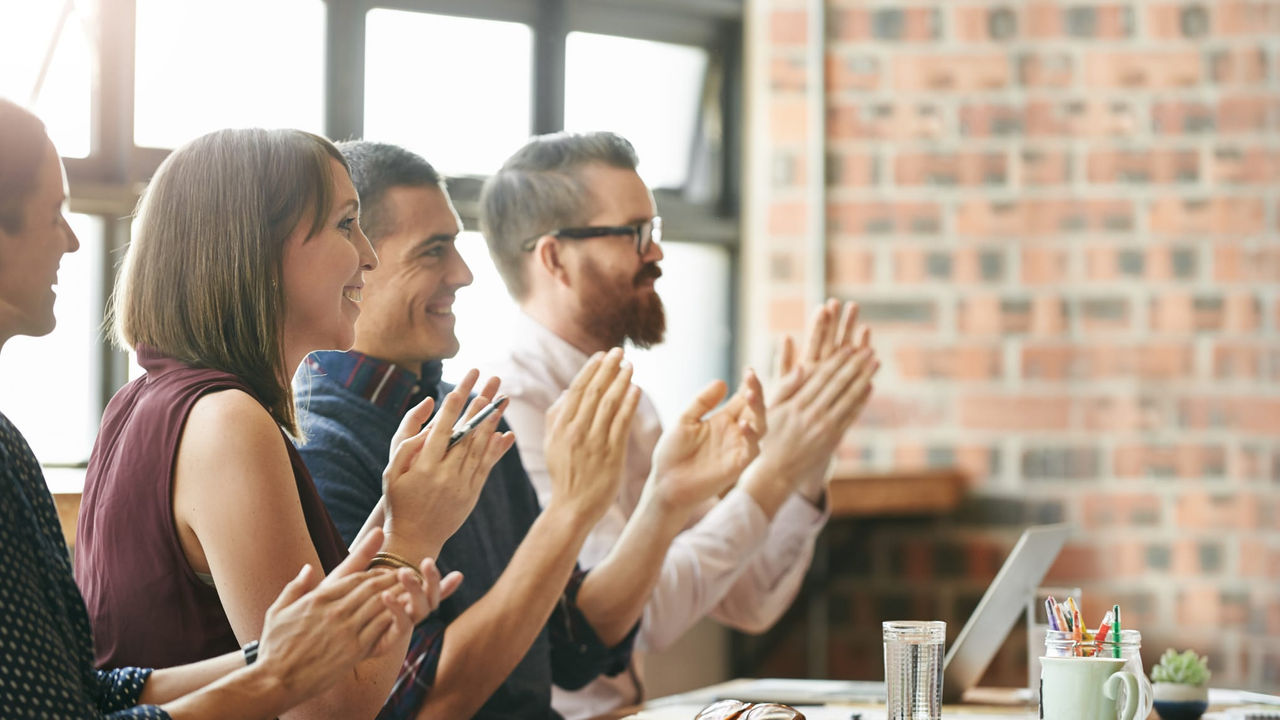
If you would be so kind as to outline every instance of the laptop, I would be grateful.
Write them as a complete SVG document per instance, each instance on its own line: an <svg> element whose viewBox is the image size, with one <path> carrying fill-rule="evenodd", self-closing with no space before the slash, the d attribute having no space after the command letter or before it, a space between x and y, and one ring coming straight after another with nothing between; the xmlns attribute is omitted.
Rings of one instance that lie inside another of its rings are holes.
<svg viewBox="0 0 1280 720"><path fill-rule="evenodd" d="M944 702L955 702L979 680L1016 622L1024 617L1028 599L1039 585L1069 536L1070 524L1032 526L1025 530L945 656L943 691ZM843 702L883 702L886 697L883 682L861 681L775 679L760 679L745 681L735 681L708 689L714 691L706 700L731 698L749 702L780 702L793 705L814 705ZM689 700L693 692L672 697Z"/></svg>

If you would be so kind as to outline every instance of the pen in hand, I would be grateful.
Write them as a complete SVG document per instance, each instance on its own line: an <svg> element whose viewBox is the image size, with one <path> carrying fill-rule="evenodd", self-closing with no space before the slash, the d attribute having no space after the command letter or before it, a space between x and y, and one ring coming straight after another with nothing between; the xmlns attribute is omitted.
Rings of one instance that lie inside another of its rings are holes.
<svg viewBox="0 0 1280 720"><path fill-rule="evenodd" d="M508 399L506 395L500 395L460 426L455 427L450 437L447 448L451 448L475 430L478 425L486 418L505 404Z"/></svg>

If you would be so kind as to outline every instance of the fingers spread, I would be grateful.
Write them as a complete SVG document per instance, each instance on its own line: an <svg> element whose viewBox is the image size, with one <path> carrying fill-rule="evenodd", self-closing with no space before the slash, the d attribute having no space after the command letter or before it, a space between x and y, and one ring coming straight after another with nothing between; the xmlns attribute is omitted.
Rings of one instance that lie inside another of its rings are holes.
<svg viewBox="0 0 1280 720"><path fill-rule="evenodd" d="M796 363L796 354L795 341L791 335L788 334L784 336L780 352L777 373L778 376L784 376L791 372Z"/></svg>
<svg viewBox="0 0 1280 720"><path fill-rule="evenodd" d="M500 378L494 376L489 378L478 392L479 395L490 398L494 398L498 397L498 393L501 386L501 382Z"/></svg>
<svg viewBox="0 0 1280 720"><path fill-rule="evenodd" d="M440 583L440 597L441 601L449 597L461 586L463 579L463 574L458 571L452 571L446 575Z"/></svg>
<svg viewBox="0 0 1280 720"><path fill-rule="evenodd" d="M478 372L472 368L463 379L445 398L433 421L428 426L427 437L423 452L428 462L435 462L445 455L449 439L478 376Z"/></svg>
<svg viewBox="0 0 1280 720"><path fill-rule="evenodd" d="M598 409L601 401L613 381L621 369L623 354L621 348L613 348L606 354L590 382L584 389L581 395L581 399L573 418L568 421L572 423L581 423L584 427L589 428Z"/></svg>
<svg viewBox="0 0 1280 720"><path fill-rule="evenodd" d="M875 358L870 350L858 350L848 362L844 362L828 383L821 389L814 402L824 406L834 406L839 398L850 385L869 368Z"/></svg>
<svg viewBox="0 0 1280 720"><path fill-rule="evenodd" d="M624 363L602 395L591 419L590 430L590 442L603 443L608 442L613 422L631 384L633 369L629 363Z"/></svg>
<svg viewBox="0 0 1280 720"><path fill-rule="evenodd" d="M402 420L392 440L389 469L394 469L398 475L407 468L421 448L426 436L425 424L435 406L434 398L426 398L409 411Z"/></svg>
<svg viewBox="0 0 1280 720"><path fill-rule="evenodd" d="M480 411L489 404L491 396L480 394L471 399L466 408L451 430L456 431L462 428L466 421L472 418Z"/></svg>
<svg viewBox="0 0 1280 720"><path fill-rule="evenodd" d="M828 330L823 340L822 353L822 357L828 357L836 346L836 342L839 330L839 322L841 318L841 303L836 298L829 298L826 302L826 307L829 317Z"/></svg>
<svg viewBox="0 0 1280 720"><path fill-rule="evenodd" d="M592 381L604 358L604 354L599 352L592 355L587 362L579 371L566 391L557 399L556 404L560 406L556 420L557 427L563 427L573 420L577 413L584 391Z"/></svg>
<svg viewBox="0 0 1280 720"><path fill-rule="evenodd" d="M843 311L840 317L839 329L835 339L835 346L841 346L852 345L855 341L855 330L857 322L859 310L859 306L856 302L850 301L844 304Z"/></svg>
<svg viewBox="0 0 1280 720"><path fill-rule="evenodd" d="M808 406L817 401L818 397L833 383L837 381L841 373L849 371L849 366L855 356L855 352L852 348L842 347L831 356L823 360L809 376L800 390L795 394L795 401L802 406Z"/></svg>
<svg viewBox="0 0 1280 720"><path fill-rule="evenodd" d="M502 414L502 408L499 408L481 421L474 431L455 446L454 452L462 451L459 466L459 475L469 486L487 477L491 464L482 464L488 456L489 443L493 440L496 428Z"/></svg>
<svg viewBox="0 0 1280 720"><path fill-rule="evenodd" d="M857 341L857 346L860 348L869 348L871 340L871 331L870 327L864 326L860 326L857 331L858 338Z"/></svg>
<svg viewBox="0 0 1280 720"><path fill-rule="evenodd" d="M618 411L614 415L608 438L609 445L613 447L625 447L626 440L629 435L631 424L641 396L640 387L629 384Z"/></svg>
<svg viewBox="0 0 1280 720"><path fill-rule="evenodd" d="M822 357L825 339L832 321L831 313L828 307L824 304L815 309L814 313L811 317L809 331L805 348L804 361L811 364L819 361Z"/></svg>
<svg viewBox="0 0 1280 720"><path fill-rule="evenodd" d="M502 433L490 433L482 457L483 466L491 469L511 448L515 442L514 432L509 431Z"/></svg>
<svg viewBox="0 0 1280 720"><path fill-rule="evenodd" d="M740 417L746 420L749 424L757 438L764 435L767 430L765 405L763 389L758 377L752 368L748 368L744 373L744 378L739 391L743 396L745 402Z"/></svg>
<svg viewBox="0 0 1280 720"><path fill-rule="evenodd" d="M796 365L791 371L778 380L771 396L766 404L770 407L775 407L793 397L804 384L807 374L803 365Z"/></svg>
<svg viewBox="0 0 1280 720"><path fill-rule="evenodd" d="M270 609L277 609L285 607L294 603L305 594L317 586L320 578L310 563L306 563L301 569L298 575L288 583L271 605Z"/></svg>
<svg viewBox="0 0 1280 720"><path fill-rule="evenodd" d="M728 390L726 384L720 380L714 380L700 391L691 404L681 416L681 423L695 424L701 421L703 417L717 406L724 398Z"/></svg>

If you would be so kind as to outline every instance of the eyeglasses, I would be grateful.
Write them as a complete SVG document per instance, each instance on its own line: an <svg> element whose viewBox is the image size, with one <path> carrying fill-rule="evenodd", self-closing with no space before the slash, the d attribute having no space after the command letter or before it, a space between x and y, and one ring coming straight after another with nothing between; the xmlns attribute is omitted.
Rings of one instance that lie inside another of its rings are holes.
<svg viewBox="0 0 1280 720"><path fill-rule="evenodd" d="M609 226L591 226L559 229L532 237L521 243L521 251L532 252L540 238L544 235L565 239L586 239L609 236L634 236L637 254L642 257L646 255L653 243L662 241L662 217L656 216L648 220L631 225Z"/></svg>

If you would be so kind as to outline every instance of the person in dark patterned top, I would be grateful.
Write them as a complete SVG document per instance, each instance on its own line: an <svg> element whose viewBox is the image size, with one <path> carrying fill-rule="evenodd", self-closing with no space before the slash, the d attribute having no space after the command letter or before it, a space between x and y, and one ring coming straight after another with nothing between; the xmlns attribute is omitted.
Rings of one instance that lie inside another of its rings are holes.
<svg viewBox="0 0 1280 720"><path fill-rule="evenodd" d="M20 432L0 413L0 715L6 718L271 718L315 694L369 655L387 651L434 602L410 573L363 573L381 544L382 533L375 529L327 579L308 566L286 587L267 612L256 654L237 651L199 663L158 671L130 667L104 671L94 668L91 627L83 599L74 581L56 510L37 460ZM79 243L62 214L67 199L61 162L39 119L16 104L0 98L0 346L16 335L44 336L54 328L52 287L62 255L77 250Z"/></svg>

